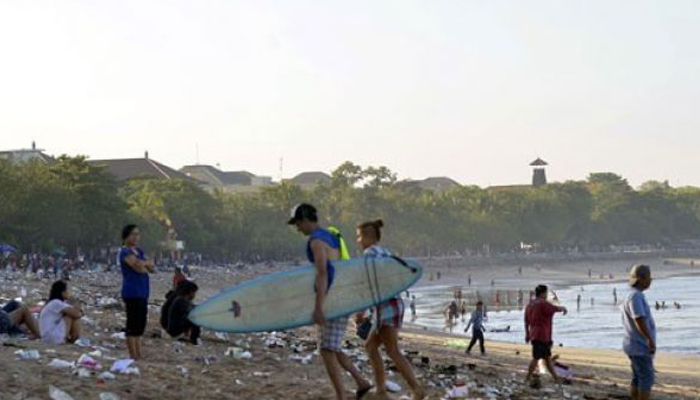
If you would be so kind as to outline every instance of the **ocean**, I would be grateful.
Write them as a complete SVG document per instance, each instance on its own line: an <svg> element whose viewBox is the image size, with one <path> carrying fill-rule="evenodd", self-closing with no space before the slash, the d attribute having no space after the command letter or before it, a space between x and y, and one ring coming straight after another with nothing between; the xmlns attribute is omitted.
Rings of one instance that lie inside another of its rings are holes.
<svg viewBox="0 0 700 400"><path fill-rule="evenodd" d="M556 346L621 349L623 333L619 303L623 301L629 289L625 283L609 283L578 286L556 291L560 304L568 308L569 313L565 316L558 313L554 320L553 338ZM660 352L678 353L700 355L700 276L661 279L653 281L651 288L645 293L657 325L657 346ZM443 309L452 300L454 286L413 289L410 294L417 296L418 317L414 324L436 330L446 330ZM491 307L488 311L486 339L518 343L524 343L523 311L519 309L499 311ZM460 321L453 329L454 333L464 334L465 322ZM492 329L502 329L509 326L511 331L502 333L488 332ZM656 301L666 303L666 309L655 310ZM614 304L613 289L617 289L619 304ZM577 295L581 295L581 307L577 309ZM681 305L680 309L674 308L674 301ZM410 321L411 317L407 314L406 321ZM463 288L466 293L470 292L468 288ZM529 294L525 293L526 302ZM595 304L590 304L593 297Z"/></svg>

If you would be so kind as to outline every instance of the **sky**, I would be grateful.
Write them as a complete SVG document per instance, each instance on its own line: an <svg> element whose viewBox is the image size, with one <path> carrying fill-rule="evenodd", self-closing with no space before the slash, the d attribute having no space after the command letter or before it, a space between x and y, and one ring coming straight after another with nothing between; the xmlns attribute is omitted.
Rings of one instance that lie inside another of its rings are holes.
<svg viewBox="0 0 700 400"><path fill-rule="evenodd" d="M584 179L590 172L613 171L637 185L649 179L669 180L672 185L700 185L700 2L695 0L425 0L281 1L253 0L0 0L0 149L27 148L33 140L50 154L88 155L92 159L141 157L147 149L151 158L177 168L196 162L286 179L302 171L330 171L347 159L364 166L386 165L405 179L447 175L464 184L488 185L526 183L531 179L529 162L540 156L550 163L549 180Z"/></svg>

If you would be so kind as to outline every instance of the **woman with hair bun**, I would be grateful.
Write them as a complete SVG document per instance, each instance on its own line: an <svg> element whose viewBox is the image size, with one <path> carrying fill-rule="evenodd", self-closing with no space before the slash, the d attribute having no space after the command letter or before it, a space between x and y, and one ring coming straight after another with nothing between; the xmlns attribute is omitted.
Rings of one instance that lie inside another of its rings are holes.
<svg viewBox="0 0 700 400"><path fill-rule="evenodd" d="M425 392L417 380L410 364L403 356L398 345L398 332L402 326L404 314L404 301L398 296L372 308L370 320L373 326L365 345L374 371L377 395L381 398L389 398L387 390L385 373L381 354L379 348L383 345L387 354L394 363L398 371L407 382L413 393L415 400L421 400L425 398ZM366 256L375 257L388 257L392 255L389 250L379 245L382 235L383 221L379 219L374 221L366 222L358 226L357 233L357 241ZM357 318L358 325L367 321L361 313Z"/></svg>

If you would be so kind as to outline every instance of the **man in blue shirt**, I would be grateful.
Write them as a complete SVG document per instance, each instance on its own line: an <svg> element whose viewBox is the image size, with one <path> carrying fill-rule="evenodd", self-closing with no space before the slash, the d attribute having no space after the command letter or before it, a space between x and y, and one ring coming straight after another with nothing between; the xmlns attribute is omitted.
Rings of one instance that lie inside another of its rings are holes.
<svg viewBox="0 0 700 400"><path fill-rule="evenodd" d="M126 225L122 231L123 247L119 250L118 260L123 276L122 297L126 307L126 339L130 357L136 361L142 358L141 345L141 339L146 329L148 313L148 299L150 294L149 273L154 272L154 262L146 260L144 252L137 247L140 240L140 229L135 225Z"/></svg>
<svg viewBox="0 0 700 400"><path fill-rule="evenodd" d="M343 351L341 346L348 322L348 317L327 321L324 314L324 304L327 293L332 287L335 277L335 268L332 263L340 258L340 244L338 236L319 226L317 211L315 207L309 204L300 204L293 209L291 218L288 222L289 225L295 225L298 231L309 238L307 246L307 258L316 268L316 275L314 287L316 298L313 313L313 320L320 328L320 339L321 355L325 367L335 391L338 400L346 400L341 367L351 374L358 386L357 399L361 398L371 390L372 386L362 375Z"/></svg>
<svg viewBox="0 0 700 400"><path fill-rule="evenodd" d="M631 400L649 400L654 381L654 373L653 358L656 352L656 325L643 292L649 288L652 282L650 267L645 265L637 265L630 271L630 281L631 289L622 305L622 320L625 331L625 335L623 343L623 349L630 359L633 373L633 379L631 385Z"/></svg>

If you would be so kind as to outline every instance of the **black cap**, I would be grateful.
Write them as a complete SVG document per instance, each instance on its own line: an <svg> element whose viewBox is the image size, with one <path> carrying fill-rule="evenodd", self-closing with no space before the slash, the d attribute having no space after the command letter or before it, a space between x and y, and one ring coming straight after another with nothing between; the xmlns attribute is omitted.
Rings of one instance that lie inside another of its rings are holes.
<svg viewBox="0 0 700 400"><path fill-rule="evenodd" d="M313 206L309 204L305 203L301 203L293 208L291 212L291 218L288 222L289 225L293 225L300 221L305 219L314 222L318 221L317 213L317 209Z"/></svg>

